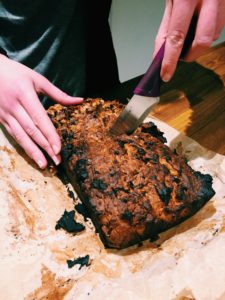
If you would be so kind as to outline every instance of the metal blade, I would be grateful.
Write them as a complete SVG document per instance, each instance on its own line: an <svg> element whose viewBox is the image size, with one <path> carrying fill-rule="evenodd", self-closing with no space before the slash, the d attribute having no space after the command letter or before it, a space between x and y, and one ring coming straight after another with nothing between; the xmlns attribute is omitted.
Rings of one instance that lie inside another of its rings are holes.
<svg viewBox="0 0 225 300"><path fill-rule="evenodd" d="M109 131L111 133L109 134L118 135L125 133L131 134L144 120L148 115L153 108L159 101L159 97L151 97L136 95L134 95L121 113L118 118Z"/></svg>

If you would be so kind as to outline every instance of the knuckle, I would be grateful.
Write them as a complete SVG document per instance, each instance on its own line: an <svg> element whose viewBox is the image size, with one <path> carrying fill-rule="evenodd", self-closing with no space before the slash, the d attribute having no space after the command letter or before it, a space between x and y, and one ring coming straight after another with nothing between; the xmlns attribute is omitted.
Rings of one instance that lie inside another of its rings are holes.
<svg viewBox="0 0 225 300"><path fill-rule="evenodd" d="M24 138L23 134L20 133L16 131L14 131L13 134L13 136L17 143L21 145L23 142Z"/></svg>
<svg viewBox="0 0 225 300"><path fill-rule="evenodd" d="M14 92L14 95L19 98L23 98L25 94L26 95L27 95L29 88L28 90L28 86L27 83L23 82L19 82L17 83L16 84L16 88Z"/></svg>
<svg viewBox="0 0 225 300"><path fill-rule="evenodd" d="M41 123L43 122L45 116L44 116L42 112L37 112L39 111L35 112L32 116L32 119L35 125L37 126Z"/></svg>
<svg viewBox="0 0 225 300"><path fill-rule="evenodd" d="M25 127L25 130L30 137L34 138L37 134L37 130L35 128L31 127L27 127L26 129Z"/></svg>
<svg viewBox="0 0 225 300"><path fill-rule="evenodd" d="M181 30L174 30L168 33L167 38L171 44L175 47L179 47L178 48L182 47L183 44L185 39L185 35L183 31Z"/></svg>
<svg viewBox="0 0 225 300"><path fill-rule="evenodd" d="M165 61L164 59L163 65L163 69L166 70L170 69L172 65L173 66L175 62L175 61L171 59L166 59Z"/></svg>
<svg viewBox="0 0 225 300"><path fill-rule="evenodd" d="M2 110L5 114L6 113L10 112L18 108L19 101L17 99L16 89L14 90L11 85L11 89L7 89L6 91L1 91L1 96L0 100L1 104L1 112Z"/></svg>

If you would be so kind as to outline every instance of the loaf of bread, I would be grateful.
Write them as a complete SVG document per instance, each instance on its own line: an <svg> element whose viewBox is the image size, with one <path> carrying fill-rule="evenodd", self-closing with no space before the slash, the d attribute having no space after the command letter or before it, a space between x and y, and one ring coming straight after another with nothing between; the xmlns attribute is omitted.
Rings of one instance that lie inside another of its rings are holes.
<svg viewBox="0 0 225 300"><path fill-rule="evenodd" d="M188 218L201 208L214 194L212 187L212 179L210 175L204 175L192 169L187 163L186 159L165 145L166 140L163 135L152 122L142 124L132 135L111 136L108 131L124 106L116 101L104 101L100 99L87 99L83 104L66 107L56 104L48 109L48 113L61 138L62 144L62 164L66 174L89 212L92 220L102 241L106 247L121 249L140 242L146 239L151 238Z"/></svg>

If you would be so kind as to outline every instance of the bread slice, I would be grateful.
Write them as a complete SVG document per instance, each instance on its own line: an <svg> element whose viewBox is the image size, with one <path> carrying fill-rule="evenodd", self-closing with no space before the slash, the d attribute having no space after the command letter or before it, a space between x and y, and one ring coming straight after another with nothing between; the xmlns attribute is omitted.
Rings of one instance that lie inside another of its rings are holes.
<svg viewBox="0 0 225 300"><path fill-rule="evenodd" d="M185 220L201 208L214 194L212 187L212 179L210 175L204 175L193 170L187 163L185 158L179 155L164 144L167 140L152 122L141 125L132 135L110 136L107 132L124 106L116 101L104 101L100 99L87 99L82 105L64 107L58 104L49 108L48 113L61 138L62 144L62 165L68 177L88 211L104 245L108 247L121 249L140 242L148 238L154 237L159 233Z"/></svg>

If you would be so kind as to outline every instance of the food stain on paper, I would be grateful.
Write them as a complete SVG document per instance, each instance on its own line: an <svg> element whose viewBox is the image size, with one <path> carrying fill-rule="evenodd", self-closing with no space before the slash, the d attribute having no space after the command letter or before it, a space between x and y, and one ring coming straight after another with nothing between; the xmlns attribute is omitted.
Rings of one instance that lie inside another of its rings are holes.
<svg viewBox="0 0 225 300"><path fill-rule="evenodd" d="M220 230L220 232L225 232L225 216L223 216L223 219L222 224Z"/></svg>
<svg viewBox="0 0 225 300"><path fill-rule="evenodd" d="M15 157L15 152L9 148L5 146L0 146L0 151L1 151L5 152L9 159L10 165L9 167L8 165L8 169L11 171L13 171L15 168L15 160L14 155Z"/></svg>
<svg viewBox="0 0 225 300"><path fill-rule="evenodd" d="M12 226L11 230L15 235L16 231L19 235L20 231L19 229L21 225L21 215L26 225L26 229L29 229L29 237L34 237L34 232L36 216L35 213L30 210L26 205L19 192L11 183L10 186L10 190L9 194L11 195L13 200L9 203L10 211L10 215L12 215L14 224Z"/></svg>
<svg viewBox="0 0 225 300"><path fill-rule="evenodd" d="M41 272L41 286L31 293L24 299L27 300L60 300L64 299L64 296L71 290L74 285L74 280L70 279L65 280L64 278L58 277L57 279L56 274L55 274L49 269L45 266L43 266Z"/></svg>
<svg viewBox="0 0 225 300"><path fill-rule="evenodd" d="M175 296L176 297L171 300L196 300L196 299L193 294L191 290L187 289L183 289L180 293Z"/></svg>
<svg viewBox="0 0 225 300"><path fill-rule="evenodd" d="M101 274L108 278L117 278L121 276L121 271L122 273L120 260L119 260L112 262L111 263L109 259L104 260L104 257L100 257L100 258L93 261L92 266L92 272Z"/></svg>

